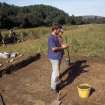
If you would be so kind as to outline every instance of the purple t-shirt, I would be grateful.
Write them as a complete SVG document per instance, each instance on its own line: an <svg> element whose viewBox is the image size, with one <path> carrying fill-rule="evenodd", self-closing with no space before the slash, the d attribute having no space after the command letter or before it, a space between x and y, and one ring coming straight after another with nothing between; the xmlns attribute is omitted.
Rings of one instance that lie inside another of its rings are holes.
<svg viewBox="0 0 105 105"><path fill-rule="evenodd" d="M57 52L53 51L52 52L52 48L57 47L61 47L61 45L59 41L59 38L57 36L51 35L50 35L48 39L48 57L49 59L60 60L62 59L64 54L64 50L56 51Z"/></svg>

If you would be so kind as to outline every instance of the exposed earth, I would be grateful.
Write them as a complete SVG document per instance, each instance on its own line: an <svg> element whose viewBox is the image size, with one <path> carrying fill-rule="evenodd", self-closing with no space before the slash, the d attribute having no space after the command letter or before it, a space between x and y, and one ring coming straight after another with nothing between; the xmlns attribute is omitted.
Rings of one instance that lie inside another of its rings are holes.
<svg viewBox="0 0 105 105"><path fill-rule="evenodd" d="M61 68L61 77L63 81L61 85L61 94L62 104L60 105L105 105L105 61L100 59L94 60L86 58L80 58L72 58L72 63L69 67L66 62L67 61L63 60ZM51 105L52 102L56 100L57 96L54 92L51 91L50 86L51 66L49 61L48 60L46 55L42 55L42 57L38 60L30 64L23 68L9 74L3 75L0 79L0 91L3 98L5 104L8 105ZM83 99L80 98L78 94L77 87L77 86L82 83L87 83L91 85L93 90L90 95L89 98Z"/></svg>

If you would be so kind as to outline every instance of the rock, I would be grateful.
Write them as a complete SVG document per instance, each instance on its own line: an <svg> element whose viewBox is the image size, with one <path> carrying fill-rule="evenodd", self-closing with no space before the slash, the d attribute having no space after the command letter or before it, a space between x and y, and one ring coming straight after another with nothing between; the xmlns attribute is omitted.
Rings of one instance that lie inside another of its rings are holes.
<svg viewBox="0 0 105 105"><path fill-rule="evenodd" d="M14 52L13 51L10 55L11 58L15 58L17 55L18 54Z"/></svg>
<svg viewBox="0 0 105 105"><path fill-rule="evenodd" d="M4 65L2 64L0 64L0 67Z"/></svg>
<svg viewBox="0 0 105 105"><path fill-rule="evenodd" d="M19 53L18 57L22 57L24 55L20 54Z"/></svg>
<svg viewBox="0 0 105 105"><path fill-rule="evenodd" d="M9 63L10 62L11 64L14 60L15 59L10 59Z"/></svg>
<svg viewBox="0 0 105 105"><path fill-rule="evenodd" d="M9 53L3 52L5 53L0 53L0 58L6 59L9 58Z"/></svg>
<svg viewBox="0 0 105 105"><path fill-rule="evenodd" d="M30 86L32 84L27 83L26 86Z"/></svg>

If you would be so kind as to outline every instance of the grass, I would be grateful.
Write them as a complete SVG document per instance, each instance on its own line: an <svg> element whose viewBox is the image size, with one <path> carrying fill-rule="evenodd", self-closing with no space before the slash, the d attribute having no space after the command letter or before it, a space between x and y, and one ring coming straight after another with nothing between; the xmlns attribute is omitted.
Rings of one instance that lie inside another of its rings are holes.
<svg viewBox="0 0 105 105"><path fill-rule="evenodd" d="M105 51L105 25L90 24L92 25L88 25L78 26L78 28L69 30L65 31L67 32L65 33L69 40L71 40L71 42L73 46L71 52L72 53L73 53L86 56L100 56L104 55Z"/></svg>
<svg viewBox="0 0 105 105"><path fill-rule="evenodd" d="M105 56L105 24L92 24L88 25L83 25L69 26L65 26L64 38L65 40L65 36L68 40L68 43L72 45L72 48L71 46L70 51L71 55L86 56L96 57L98 56L102 57ZM17 35L20 35L22 32L25 39L25 41L24 42L15 44L9 45L6 47L0 46L0 50L3 51L16 51L22 53L28 54L38 52L42 52L47 53L47 40L48 36L50 33L50 28L46 27L37 27L39 28L22 29L20 29L16 30ZM8 34L8 32L3 32L3 34Z"/></svg>

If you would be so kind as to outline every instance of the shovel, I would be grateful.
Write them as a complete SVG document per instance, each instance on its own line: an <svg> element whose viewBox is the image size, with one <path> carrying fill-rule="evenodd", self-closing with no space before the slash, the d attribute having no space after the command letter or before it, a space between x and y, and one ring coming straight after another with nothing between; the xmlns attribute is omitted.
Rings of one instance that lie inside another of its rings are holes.
<svg viewBox="0 0 105 105"><path fill-rule="evenodd" d="M71 63L70 55L70 51L69 48L66 49L68 58L67 60L69 66ZM65 38L65 42L68 43L68 40L66 36Z"/></svg>
<svg viewBox="0 0 105 105"><path fill-rule="evenodd" d="M3 98L2 94L0 92L0 105L6 105Z"/></svg>

